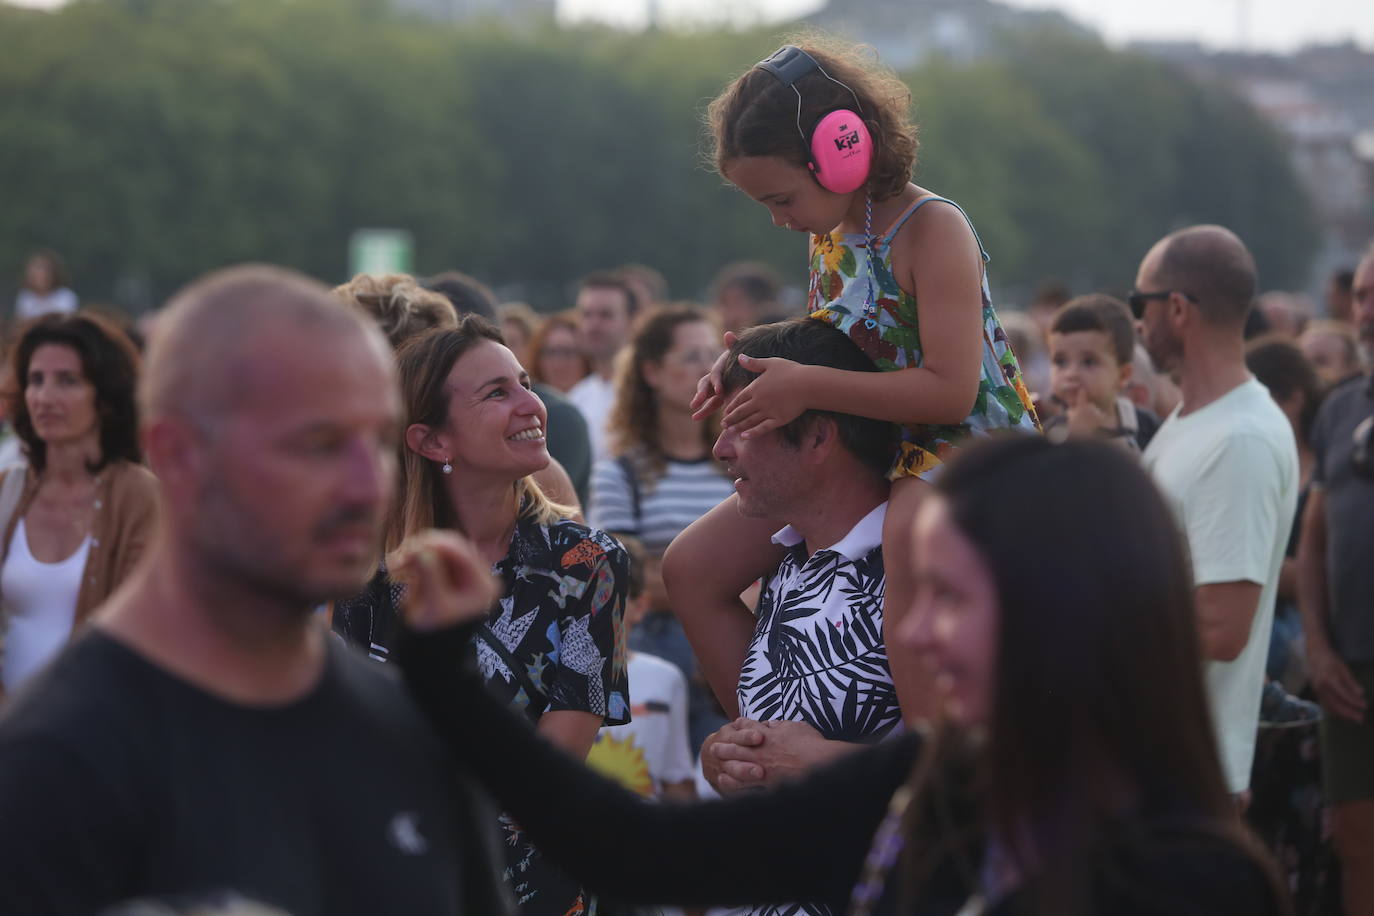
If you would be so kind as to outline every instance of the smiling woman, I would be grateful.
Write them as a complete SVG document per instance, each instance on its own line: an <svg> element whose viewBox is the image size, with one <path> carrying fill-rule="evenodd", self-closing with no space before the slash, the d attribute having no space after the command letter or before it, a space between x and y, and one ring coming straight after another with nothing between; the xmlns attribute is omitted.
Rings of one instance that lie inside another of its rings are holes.
<svg viewBox="0 0 1374 916"><path fill-rule="evenodd" d="M42 316L23 331L10 356L5 395L28 465L0 472L0 565L0 630L4 635L0 674L4 693L12 690L45 664L132 569L150 539L157 515L156 480L140 463L134 391L139 355L125 334L93 314L58 314Z"/></svg>
<svg viewBox="0 0 1374 916"><path fill-rule="evenodd" d="M362 594L335 606L333 628L377 658L388 658L397 634L397 607L406 587L386 574L408 541L435 527L457 530L470 539L499 580L500 596L479 631L475 654L488 687L507 705L523 714L550 741L583 760L601 726L628 722L628 697L623 619L629 564L623 548L606 534L569 520L571 510L548 499L534 478L551 462L545 440L546 411L523 368L490 321L469 314L454 327L435 328L407 341L396 354L405 415L398 499L389 516L385 536L386 562ZM596 910L575 882L552 870L511 821L503 822L509 873L525 914Z"/></svg>

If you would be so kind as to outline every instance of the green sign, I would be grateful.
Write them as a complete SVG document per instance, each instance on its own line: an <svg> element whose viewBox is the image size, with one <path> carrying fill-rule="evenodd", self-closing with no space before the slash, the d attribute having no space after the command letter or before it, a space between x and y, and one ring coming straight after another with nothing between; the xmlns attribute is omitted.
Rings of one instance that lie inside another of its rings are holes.
<svg viewBox="0 0 1374 916"><path fill-rule="evenodd" d="M358 229L352 233L349 246L349 267L350 275L361 273L375 274L398 273L413 273L414 240L411 231L396 229Z"/></svg>

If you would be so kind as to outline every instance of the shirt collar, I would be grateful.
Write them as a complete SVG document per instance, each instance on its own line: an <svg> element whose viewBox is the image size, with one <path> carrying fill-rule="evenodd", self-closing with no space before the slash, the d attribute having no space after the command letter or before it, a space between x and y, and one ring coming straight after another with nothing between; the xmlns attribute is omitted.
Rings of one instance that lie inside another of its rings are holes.
<svg viewBox="0 0 1374 916"><path fill-rule="evenodd" d="M839 553L852 562L858 562L873 549L882 544L882 533L888 502L884 501L859 520L840 541L831 546L817 549ZM794 547L803 543L805 537L789 524L777 532L772 537L772 542L785 547Z"/></svg>

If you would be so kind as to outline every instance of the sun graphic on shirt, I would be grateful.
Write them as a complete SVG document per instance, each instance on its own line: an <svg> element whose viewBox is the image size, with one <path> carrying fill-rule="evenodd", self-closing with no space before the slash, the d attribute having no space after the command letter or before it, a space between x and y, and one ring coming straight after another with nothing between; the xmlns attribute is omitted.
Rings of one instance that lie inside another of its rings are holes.
<svg viewBox="0 0 1374 916"><path fill-rule="evenodd" d="M643 751L635 744L632 735L622 740L604 732L598 738L587 757L587 764L599 772L615 780L636 793L648 797L653 795L653 783Z"/></svg>

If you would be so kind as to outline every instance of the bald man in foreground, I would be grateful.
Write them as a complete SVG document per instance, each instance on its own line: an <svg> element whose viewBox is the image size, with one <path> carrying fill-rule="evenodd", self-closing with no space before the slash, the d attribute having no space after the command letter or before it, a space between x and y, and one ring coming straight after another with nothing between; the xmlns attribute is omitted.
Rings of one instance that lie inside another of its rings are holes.
<svg viewBox="0 0 1374 916"><path fill-rule="evenodd" d="M358 591L378 556L380 522L391 491L399 409L388 347L380 334L311 280L273 267L241 267L214 274L184 290L168 309L150 349L140 395L142 441L162 487L165 512L160 540L142 567L44 674L13 699L0 722L0 913L89 915L130 897L195 904L227 891L298 916L504 914L490 817L438 747L392 675L331 639L312 607Z"/></svg>

